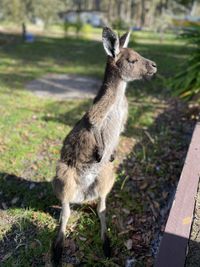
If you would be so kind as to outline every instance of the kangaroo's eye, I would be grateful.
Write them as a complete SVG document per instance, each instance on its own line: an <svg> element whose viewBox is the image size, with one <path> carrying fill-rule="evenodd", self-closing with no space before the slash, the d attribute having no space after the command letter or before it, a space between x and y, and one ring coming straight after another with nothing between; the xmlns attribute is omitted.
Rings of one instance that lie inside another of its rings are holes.
<svg viewBox="0 0 200 267"><path fill-rule="evenodd" d="M133 64L139 60L137 59L133 60L127 59L128 62L132 64Z"/></svg>

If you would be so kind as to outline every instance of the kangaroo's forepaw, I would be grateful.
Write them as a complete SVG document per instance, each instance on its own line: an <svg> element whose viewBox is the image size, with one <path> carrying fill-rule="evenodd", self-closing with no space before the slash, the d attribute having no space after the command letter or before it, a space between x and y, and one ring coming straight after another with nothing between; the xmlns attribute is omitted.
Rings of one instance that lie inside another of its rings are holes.
<svg viewBox="0 0 200 267"><path fill-rule="evenodd" d="M106 258L110 258L111 256L111 249L110 240L108 236L106 235L104 240L103 243L103 251Z"/></svg>
<svg viewBox="0 0 200 267"><path fill-rule="evenodd" d="M113 162L115 159L115 155L113 153L110 158L110 162Z"/></svg>
<svg viewBox="0 0 200 267"><path fill-rule="evenodd" d="M110 158L110 162L113 162L115 160L117 152L116 151L115 149L114 151L111 155Z"/></svg>
<svg viewBox="0 0 200 267"><path fill-rule="evenodd" d="M98 162L100 162L103 156L103 151L104 153L103 149L97 147L95 151L95 160Z"/></svg>

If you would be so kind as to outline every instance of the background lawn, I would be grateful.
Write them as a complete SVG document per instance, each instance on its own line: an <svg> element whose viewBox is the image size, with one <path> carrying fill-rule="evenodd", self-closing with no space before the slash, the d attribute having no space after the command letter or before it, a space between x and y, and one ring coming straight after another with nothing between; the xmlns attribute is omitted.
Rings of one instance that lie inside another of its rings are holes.
<svg viewBox="0 0 200 267"><path fill-rule="evenodd" d="M0 34L0 199L1 206L0 217L0 256L1 266L49 266L51 240L55 235L60 210L59 203L53 195L50 181L55 173L55 166L58 159L62 141L66 135L91 104L91 100L78 100L60 101L39 98L24 89L26 82L48 73L71 73L102 78L106 59L101 42L83 38L67 37L37 37L35 43L22 43L20 37L12 35ZM105 260L102 253L99 231L100 227L96 211L95 202L87 206L74 206L72 215L67 229L66 248L62 262L77 265L81 263L85 266L123 266L136 259L136 266L151 266L157 249L160 230L164 224L174 190L179 177L193 125L190 114L195 114L195 109L189 109L186 105L175 100L170 97L171 92L166 83L166 79L178 71L190 50L181 41L177 41L173 34L166 35L164 41L160 44L158 35L154 33L135 33L129 46L133 48L144 56L155 61L158 66L158 74L156 79L149 82L135 82L128 85L127 93L129 101L129 118L126 131L122 137L116 162L116 184L108 199L108 222L113 250L113 257L109 260Z"/></svg>

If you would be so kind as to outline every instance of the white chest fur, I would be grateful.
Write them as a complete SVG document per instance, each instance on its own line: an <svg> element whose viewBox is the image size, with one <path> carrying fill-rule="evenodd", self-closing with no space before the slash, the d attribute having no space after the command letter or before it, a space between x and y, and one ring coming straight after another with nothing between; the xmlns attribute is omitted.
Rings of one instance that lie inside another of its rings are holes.
<svg viewBox="0 0 200 267"><path fill-rule="evenodd" d="M118 88L115 89L119 91L118 92L115 103L112 105L103 123L102 128L102 133L104 137L105 147L105 151L102 160L104 161L108 161L110 157L117 145L119 141L119 137L122 130L123 126L124 117L127 112L127 108L125 104L124 105L125 99L126 82L121 81Z"/></svg>

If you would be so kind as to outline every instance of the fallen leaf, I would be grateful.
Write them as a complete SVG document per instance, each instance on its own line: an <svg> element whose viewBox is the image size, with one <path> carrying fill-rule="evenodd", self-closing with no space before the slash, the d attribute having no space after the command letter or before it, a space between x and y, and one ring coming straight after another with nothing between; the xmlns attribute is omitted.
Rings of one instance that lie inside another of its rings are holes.
<svg viewBox="0 0 200 267"><path fill-rule="evenodd" d="M12 256L12 253L11 252L7 253L3 258L2 261L5 261Z"/></svg>
<svg viewBox="0 0 200 267"><path fill-rule="evenodd" d="M144 182L140 187L141 190L143 190L147 188L148 186L148 182Z"/></svg>
<svg viewBox="0 0 200 267"><path fill-rule="evenodd" d="M134 267L136 262L136 259L134 258L130 259L127 259L126 262L125 267Z"/></svg>
<svg viewBox="0 0 200 267"><path fill-rule="evenodd" d="M132 217L127 221L127 225L128 225L132 224L133 220L134 222L133 217Z"/></svg>
<svg viewBox="0 0 200 267"><path fill-rule="evenodd" d="M2 202L2 206L4 210L8 209L8 208L5 202Z"/></svg>
<svg viewBox="0 0 200 267"><path fill-rule="evenodd" d="M35 187L35 183L31 183L29 187L30 191L31 190Z"/></svg>
<svg viewBox="0 0 200 267"><path fill-rule="evenodd" d="M79 239L82 241L86 241L87 239L87 238L80 236L79 235Z"/></svg>
<svg viewBox="0 0 200 267"><path fill-rule="evenodd" d="M126 243L124 243L127 249L130 250L131 250L133 243L134 242L130 239L126 241L124 242Z"/></svg>
<svg viewBox="0 0 200 267"><path fill-rule="evenodd" d="M19 199L19 197L14 197L11 201L12 206L13 205L16 204Z"/></svg>
<svg viewBox="0 0 200 267"><path fill-rule="evenodd" d="M129 210L125 208L123 208L122 211L126 214L128 214L126 215L130 214L130 210Z"/></svg>

